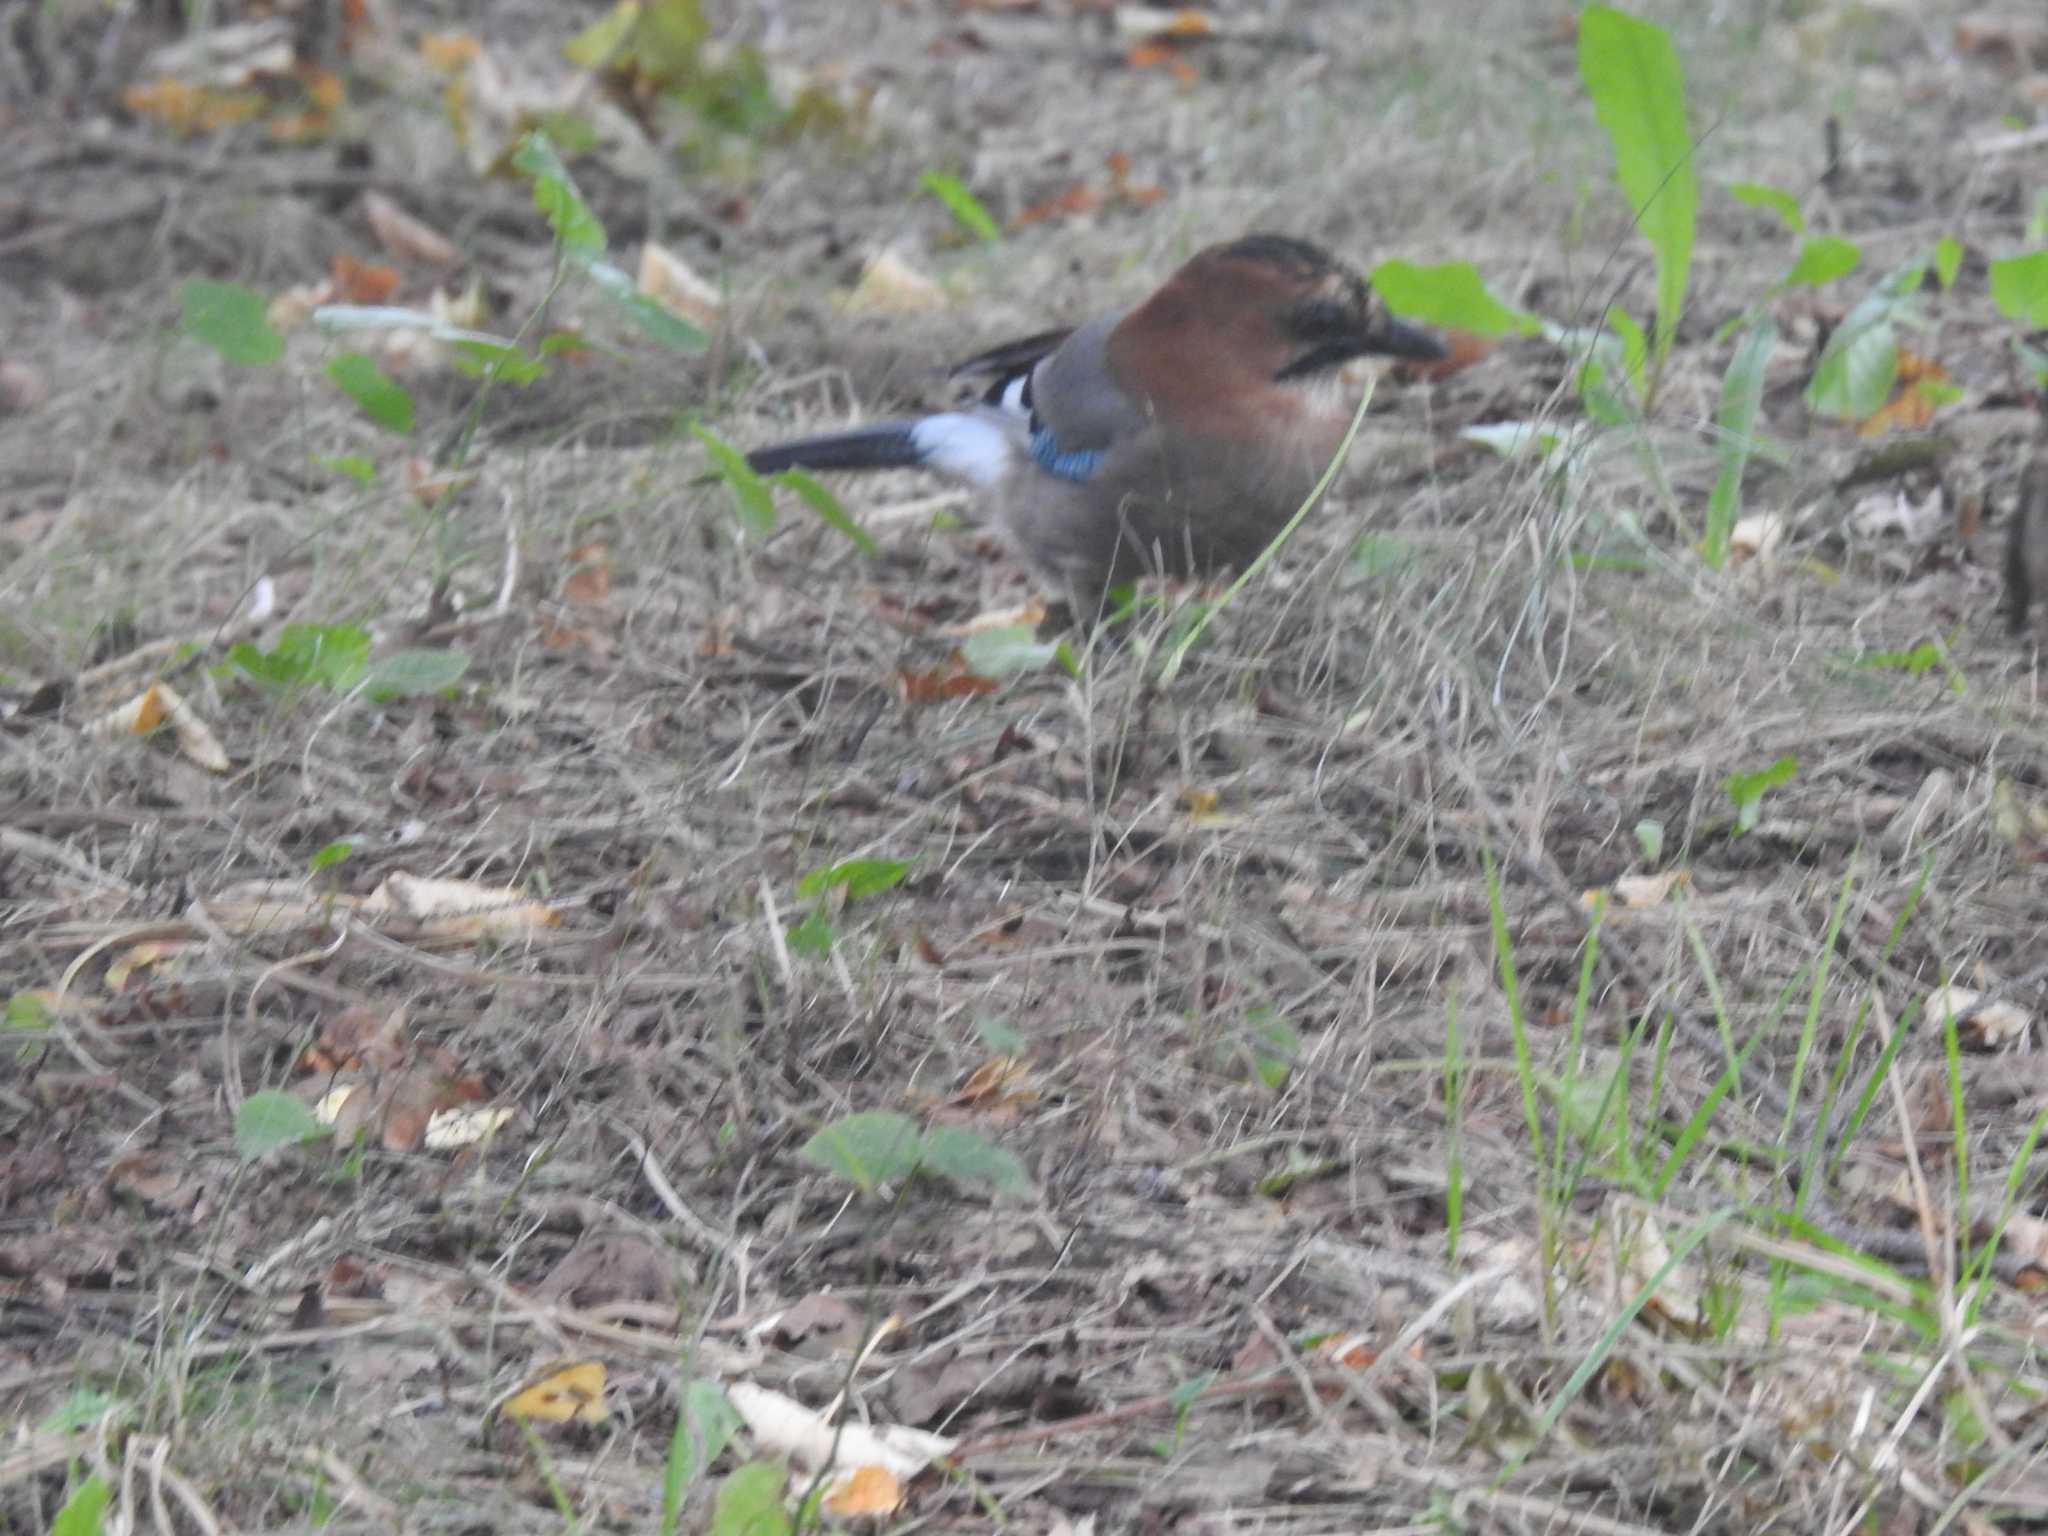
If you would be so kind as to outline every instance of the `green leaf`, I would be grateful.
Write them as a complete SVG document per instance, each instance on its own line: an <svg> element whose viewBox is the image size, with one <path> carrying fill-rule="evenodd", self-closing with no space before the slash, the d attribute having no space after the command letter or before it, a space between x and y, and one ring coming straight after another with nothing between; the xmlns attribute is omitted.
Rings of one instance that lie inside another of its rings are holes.
<svg viewBox="0 0 2048 1536"><path fill-rule="evenodd" d="M776 516L772 494L767 484L748 464L744 455L700 424L693 424L692 431L705 446L713 467L730 489L741 525L756 537L765 538L774 532Z"/></svg>
<svg viewBox="0 0 2048 1536"><path fill-rule="evenodd" d="M579 263L594 285L624 311L650 338L674 351L688 353L704 352L710 341L704 332L638 288L631 277L621 269L605 261L586 260Z"/></svg>
<svg viewBox="0 0 2048 1536"><path fill-rule="evenodd" d="M1965 249L1961 242L1952 236L1944 236L1936 243L1935 258L1935 268L1938 281L1944 293L1951 289L1959 272Z"/></svg>
<svg viewBox="0 0 2048 1536"><path fill-rule="evenodd" d="M1638 398L1642 398L1646 391L1646 365L1648 345L1640 326L1626 310L1616 304L1607 311L1606 322L1621 344L1623 370Z"/></svg>
<svg viewBox="0 0 2048 1536"><path fill-rule="evenodd" d="M823 910L814 910L799 923L791 926L786 935L790 948L797 953L813 959L828 955L838 936Z"/></svg>
<svg viewBox="0 0 2048 1536"><path fill-rule="evenodd" d="M743 1423L716 1380L695 1377L686 1387L665 1466L662 1532L672 1536L678 1528L689 1492L703 1477Z"/></svg>
<svg viewBox="0 0 2048 1536"><path fill-rule="evenodd" d="M322 1139L331 1135L330 1128L321 1122L309 1107L291 1095L266 1089L245 1099L235 1118L235 1136L238 1156L245 1162L253 1161L278 1148Z"/></svg>
<svg viewBox="0 0 2048 1536"><path fill-rule="evenodd" d="M961 648L962 657L971 671L980 676L998 679L1063 663L1061 657L1062 645L1057 642L1040 642L1035 627L1027 622L988 628L969 635Z"/></svg>
<svg viewBox="0 0 2048 1536"><path fill-rule="evenodd" d="M1385 535L1369 534L1362 537L1354 549L1351 561L1351 570L1362 577L1375 578L1391 574L1407 568L1415 563L1420 548L1411 541Z"/></svg>
<svg viewBox="0 0 2048 1536"><path fill-rule="evenodd" d="M604 67L627 42L639 22L642 8L639 0L620 0L610 12L585 28L564 45L563 51L569 61L586 70L598 70Z"/></svg>
<svg viewBox="0 0 2048 1536"><path fill-rule="evenodd" d="M1830 236L1803 240L1795 267L1781 282L1780 287L1819 287L1849 274L1860 264L1862 254L1859 246L1850 241Z"/></svg>
<svg viewBox="0 0 2048 1536"><path fill-rule="evenodd" d="M192 278L183 284L181 292L184 331L235 365L261 365L276 362L284 353L284 340L268 323L265 298L247 286Z"/></svg>
<svg viewBox="0 0 2048 1536"><path fill-rule="evenodd" d="M981 202L956 176L936 171L927 171L920 177L919 186L937 198L963 227L982 241L993 244L1000 240L1000 227Z"/></svg>
<svg viewBox="0 0 2048 1536"><path fill-rule="evenodd" d="M1665 831L1662 823L1653 819L1643 819L1635 825L1633 832L1647 864L1653 866L1660 862L1664 845Z"/></svg>
<svg viewBox="0 0 2048 1536"><path fill-rule="evenodd" d="M1896 378L1899 348L1895 320L1912 312L1912 298L1920 286L1924 269L1915 262L1888 274L1853 308L1831 337L1805 395L1811 408L1849 420L1865 419L1890 397Z"/></svg>
<svg viewBox="0 0 2048 1536"><path fill-rule="evenodd" d="M104 1513L112 1492L107 1482L96 1474L86 1478L72 1494L55 1516L50 1527L50 1536L98 1536L103 1528Z"/></svg>
<svg viewBox="0 0 2048 1536"><path fill-rule="evenodd" d="M1684 304L1692 256L1697 196L1691 136L1686 118L1684 73L1667 33L1659 26L1603 5L1592 5L1580 16L1579 67L1597 116L1613 147L1618 179L1636 219L1655 256L1657 300L1656 349L1659 359L1668 354Z"/></svg>
<svg viewBox="0 0 2048 1536"><path fill-rule="evenodd" d="M799 1155L814 1166L844 1178L870 1195L885 1184L900 1182L914 1173L921 1159L922 1139L916 1123L906 1116L892 1111L868 1111L847 1116L824 1125L802 1148Z"/></svg>
<svg viewBox="0 0 2048 1536"><path fill-rule="evenodd" d="M909 862L864 858L845 861L813 870L801 879L798 886L798 896L812 900L833 887L844 887L848 901L857 901L893 888L901 882L911 867Z"/></svg>
<svg viewBox="0 0 2048 1536"><path fill-rule="evenodd" d="M30 991L19 991L10 996L5 1013L5 1023L10 1030L26 1032L40 1032L48 1030L52 1024L50 1012L42 998Z"/></svg>
<svg viewBox="0 0 2048 1536"><path fill-rule="evenodd" d="M918 1166L924 1171L939 1174L958 1183L982 1185L1000 1194L1030 1196L1033 1184L1023 1164L1013 1154L966 1126L941 1124L928 1128L922 1139Z"/></svg>
<svg viewBox="0 0 2048 1536"><path fill-rule="evenodd" d="M783 1501L789 1473L778 1461L756 1460L739 1466L720 1483L709 1527L710 1536L791 1536L792 1523Z"/></svg>
<svg viewBox="0 0 2048 1536"><path fill-rule="evenodd" d="M363 353L345 352L332 359L326 370L327 376L372 419L389 430L408 435L414 427L414 402L409 392L383 372L373 359Z"/></svg>
<svg viewBox="0 0 2048 1536"><path fill-rule="evenodd" d="M2007 317L2031 330L2048 328L2048 249L1990 263L1990 290L1995 303Z"/></svg>
<svg viewBox="0 0 2048 1536"><path fill-rule="evenodd" d="M390 653L375 660L367 670L365 691L371 700L379 702L439 693L453 686L466 672L470 659L465 653L428 649L408 649Z"/></svg>
<svg viewBox="0 0 2048 1536"><path fill-rule="evenodd" d="M78 1388L36 1425L37 1431L44 1434L67 1435L99 1424L111 1414L124 1408L126 1400L113 1394L93 1388Z"/></svg>
<svg viewBox="0 0 2048 1536"><path fill-rule="evenodd" d="M2029 375L2038 391L2048 393L2048 354L2016 337L2011 342L2017 360Z"/></svg>
<svg viewBox="0 0 2048 1536"><path fill-rule="evenodd" d="M1723 378L1720 403L1715 420L1719 434L1720 470L1709 500L1703 557L1717 570L1726 562L1730 534L1741 513L1741 483L1755 443L1754 434L1769 362L1778 340L1774 323L1768 316L1760 316L1747 330Z"/></svg>
<svg viewBox="0 0 2048 1536"><path fill-rule="evenodd" d="M1460 438L1488 447L1503 458L1513 460L1533 451L1541 458L1546 458L1566 443L1566 435L1562 430L1544 423L1525 421L1511 421L1462 428L1459 433Z"/></svg>
<svg viewBox="0 0 2048 1536"><path fill-rule="evenodd" d="M469 378L490 378L519 387L525 387L539 380L547 372L545 361L527 355L515 346L471 338L463 338L452 343L451 360L456 368Z"/></svg>
<svg viewBox="0 0 2048 1536"><path fill-rule="evenodd" d="M974 1025L977 1036L990 1051L1008 1056L1022 1056L1028 1048L1028 1041L1020 1031L1003 1019L990 1017L977 1017Z"/></svg>
<svg viewBox="0 0 2048 1536"><path fill-rule="evenodd" d="M1942 647L1930 640L1909 650L1874 652L1857 659L1854 664L1860 668L1892 670L1900 670L1915 676L1929 672L1942 664Z"/></svg>
<svg viewBox="0 0 2048 1536"><path fill-rule="evenodd" d="M309 873L316 873L339 864L352 857L356 846L349 840L338 840L322 847L309 859Z"/></svg>
<svg viewBox="0 0 2048 1536"><path fill-rule="evenodd" d="M1743 182L1732 184L1727 190L1740 203L1776 214L1794 234L1804 234L1806 223L1799 200L1791 194L1775 187L1758 183Z"/></svg>
<svg viewBox="0 0 2048 1536"><path fill-rule="evenodd" d="M1787 783L1796 775L1799 763L1795 755L1786 754L1765 769L1732 775L1726 782L1726 790L1737 809L1739 833L1754 829L1759 818L1762 798L1767 791Z"/></svg>
<svg viewBox="0 0 2048 1536"><path fill-rule="evenodd" d="M880 552L877 543L852 517L828 488L802 469L789 469L774 475L769 483L793 490L826 524L842 534L865 556L874 557Z"/></svg>
<svg viewBox="0 0 2048 1536"><path fill-rule="evenodd" d="M1265 1087L1276 1092L1283 1088L1301 1051L1300 1033L1290 1021L1265 1008L1256 1008L1247 1017L1246 1038L1250 1046L1253 1070Z"/></svg>
<svg viewBox="0 0 2048 1536"><path fill-rule="evenodd" d="M367 670L371 643L368 634L353 625L287 624L272 651L264 652L246 641L231 648L227 660L258 681L277 687L318 686L345 692L361 681Z"/></svg>
<svg viewBox="0 0 2048 1536"><path fill-rule="evenodd" d="M564 250L571 255L594 259L605 251L607 240L602 224L582 200L569 173L546 134L531 131L522 138L511 159L515 169L532 178L535 208L542 213Z"/></svg>
<svg viewBox="0 0 2048 1536"><path fill-rule="evenodd" d="M367 458L351 455L334 456L313 456L312 461L316 467L344 476L366 486L374 483L378 472L375 464Z"/></svg>
<svg viewBox="0 0 2048 1536"><path fill-rule="evenodd" d="M1393 313L1405 318L1488 336L1541 333L1541 320L1504 304L1490 293L1476 267L1470 263L1455 262L1426 267L1392 259L1377 266L1368 280Z"/></svg>

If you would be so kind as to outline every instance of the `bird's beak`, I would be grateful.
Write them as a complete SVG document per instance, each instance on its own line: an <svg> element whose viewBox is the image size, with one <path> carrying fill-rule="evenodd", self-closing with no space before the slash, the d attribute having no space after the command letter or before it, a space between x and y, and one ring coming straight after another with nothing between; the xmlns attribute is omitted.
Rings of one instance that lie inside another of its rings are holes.
<svg viewBox="0 0 2048 1536"><path fill-rule="evenodd" d="M1410 359L1437 360L1448 356L1448 350L1442 340L1432 333L1387 317L1369 329L1363 339L1366 350L1370 353Z"/></svg>

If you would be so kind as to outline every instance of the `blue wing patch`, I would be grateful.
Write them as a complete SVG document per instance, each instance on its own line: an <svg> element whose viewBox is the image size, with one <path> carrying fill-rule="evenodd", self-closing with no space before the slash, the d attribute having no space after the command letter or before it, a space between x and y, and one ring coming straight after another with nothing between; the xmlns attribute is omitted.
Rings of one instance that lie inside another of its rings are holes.
<svg viewBox="0 0 2048 1536"><path fill-rule="evenodd" d="M1032 459L1046 472L1060 479L1076 482L1084 482L1091 478L1099 468L1103 455L1101 450L1062 450L1056 437L1048 426L1040 424L1033 428L1030 441Z"/></svg>

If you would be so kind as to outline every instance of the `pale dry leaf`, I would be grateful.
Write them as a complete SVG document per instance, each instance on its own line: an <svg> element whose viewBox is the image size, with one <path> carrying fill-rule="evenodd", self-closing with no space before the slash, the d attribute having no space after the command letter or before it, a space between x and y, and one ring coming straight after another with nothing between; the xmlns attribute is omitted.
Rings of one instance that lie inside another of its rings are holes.
<svg viewBox="0 0 2048 1536"><path fill-rule="evenodd" d="M705 330L715 329L723 312L723 297L718 288L693 270L681 257L650 241L643 246L637 279L639 290L676 315Z"/></svg>
<svg viewBox="0 0 2048 1536"><path fill-rule="evenodd" d="M104 978L104 985L110 993L122 993L137 971L154 968L160 975L176 969L173 962L183 959L191 947L190 941L178 939L141 942L126 949L110 964Z"/></svg>
<svg viewBox="0 0 2048 1536"><path fill-rule="evenodd" d="M1786 530L1784 519L1776 513L1760 513L1739 519L1730 532L1728 550L1730 561L1739 564L1752 560L1767 561L1774 555L1785 536Z"/></svg>
<svg viewBox="0 0 2048 1536"><path fill-rule="evenodd" d="M886 1468L876 1465L865 1465L850 1469L834 1480L824 1495L823 1506L829 1514L842 1519L885 1516L893 1512L902 1501L902 1485L900 1479Z"/></svg>
<svg viewBox="0 0 2048 1536"><path fill-rule="evenodd" d="M0 358L0 414L23 414L35 409L48 402L50 390L47 380L42 371L17 358Z"/></svg>
<svg viewBox="0 0 2048 1536"><path fill-rule="evenodd" d="M549 1371L504 1401L503 1410L510 1417L539 1422L599 1424L610 1418L604 1399L607 1371L602 1361L578 1361Z"/></svg>
<svg viewBox="0 0 2048 1536"><path fill-rule="evenodd" d="M1683 869L1672 869L1658 874L1630 875L1617 878L1611 888L1614 901L1621 906L1633 908L1655 907L1664 903L1673 891L1689 884L1689 872Z"/></svg>
<svg viewBox="0 0 2048 1536"><path fill-rule="evenodd" d="M1944 1025L1950 1017L1956 1018L1961 1037L1971 1044L1987 1048L2003 1045L2023 1035L2031 1025L2031 1016L2016 1004L2001 999L1981 1005L1982 993L1972 989L1952 985L1937 988L1930 994L1924 1008L1924 1014L1929 1020Z"/></svg>
<svg viewBox="0 0 2048 1536"><path fill-rule="evenodd" d="M1655 1283L1655 1288L1644 1308L1688 1333L1706 1326L1707 1318L1695 1269L1684 1263L1667 1268L1673 1256L1655 1214L1632 1201L1612 1198L1608 1204L1609 1221L1604 1226L1616 1250L1617 1270L1630 1296Z"/></svg>
<svg viewBox="0 0 2048 1536"><path fill-rule="evenodd" d="M330 925L335 912L351 910L358 904L353 896L319 894L303 879L241 881L193 904L195 918L240 937L291 932Z"/></svg>
<svg viewBox="0 0 2048 1536"><path fill-rule="evenodd" d="M872 1465L884 1467L899 1478L913 1477L935 1458L950 1453L956 1440L903 1426L872 1427L853 1423L836 1428L821 1415L781 1393L744 1381L727 1384L726 1395L762 1449L787 1456L809 1472L829 1465L848 1469Z"/></svg>
<svg viewBox="0 0 2048 1536"><path fill-rule="evenodd" d="M344 1083L333 1088L316 1100L312 1107L312 1113L323 1125L338 1126L351 1100L364 1090L361 1083Z"/></svg>
<svg viewBox="0 0 2048 1536"><path fill-rule="evenodd" d="M488 886L467 880L423 877L393 871L357 909L365 915L400 918L418 924L423 937L470 939L488 937L515 939L530 936L535 930L560 926L560 913L545 904L531 901L514 888Z"/></svg>
<svg viewBox="0 0 2048 1536"><path fill-rule="evenodd" d="M945 308L949 302L946 292L936 281L915 269L892 249L885 249L869 261L854 289L844 300L843 307L848 313L886 315L925 313Z"/></svg>
<svg viewBox="0 0 2048 1536"><path fill-rule="evenodd" d="M427 1150L452 1150L477 1144L488 1139L514 1117L516 1111L510 1107L486 1107L443 1108L429 1117L422 1143Z"/></svg>
<svg viewBox="0 0 2048 1536"><path fill-rule="evenodd" d="M167 683L158 683L154 689L179 748L187 758L209 772L223 775L230 770L230 761L218 738L199 712Z"/></svg>
<svg viewBox="0 0 2048 1536"><path fill-rule="evenodd" d="M439 325L461 330L479 330L486 327L491 317L489 303L481 279L474 279L457 294L437 288L428 296L428 312Z"/></svg>
<svg viewBox="0 0 2048 1536"><path fill-rule="evenodd" d="M365 192L361 205L364 216L380 245L395 259L435 267L453 266L461 260L460 252L444 235L423 220L408 212L382 192Z"/></svg>
<svg viewBox="0 0 2048 1536"><path fill-rule="evenodd" d="M1945 536L1950 523L1942 487L1937 484L1919 502L1900 491L1878 491L1859 500L1849 513L1848 527L1859 538L1874 539L1896 533L1912 544L1932 543Z"/></svg>

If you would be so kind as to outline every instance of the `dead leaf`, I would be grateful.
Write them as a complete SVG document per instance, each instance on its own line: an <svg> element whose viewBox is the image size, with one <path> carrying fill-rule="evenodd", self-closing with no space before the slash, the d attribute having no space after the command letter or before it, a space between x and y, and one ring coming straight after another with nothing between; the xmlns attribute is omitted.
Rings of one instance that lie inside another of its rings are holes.
<svg viewBox="0 0 2048 1536"><path fill-rule="evenodd" d="M518 1111L508 1106L487 1107L444 1108L435 1111L428 1119L422 1139L423 1148L432 1151L447 1151L475 1145L492 1138Z"/></svg>
<svg viewBox="0 0 2048 1536"><path fill-rule="evenodd" d="M357 909L366 915L396 917L418 925L422 937L462 939L516 939L530 937L535 930L560 926L561 915L548 905L530 901L514 888L488 886L468 880L420 877L393 871Z"/></svg>
<svg viewBox="0 0 2048 1536"><path fill-rule="evenodd" d="M551 1423L603 1423L610 1417L603 1400L607 1374L604 1363L588 1359L557 1368L513 1395L503 1404L503 1411L513 1418Z"/></svg>
<svg viewBox="0 0 2048 1536"><path fill-rule="evenodd" d="M1751 560L1766 561L1774 554L1785 537L1786 527L1784 519L1776 513L1761 513L1744 517L1738 520L1730 531L1728 549L1729 563L1738 565Z"/></svg>
<svg viewBox="0 0 2048 1536"><path fill-rule="evenodd" d="M444 235L381 192L365 192L361 202L363 215L380 245L395 260L438 268L454 266L461 260L460 252Z"/></svg>
<svg viewBox="0 0 2048 1536"><path fill-rule="evenodd" d="M330 280L314 284L302 284L286 289L271 300L266 309L266 318L271 326L281 334L290 334L300 328L318 308L334 301L334 286Z"/></svg>
<svg viewBox="0 0 2048 1536"><path fill-rule="evenodd" d="M335 297L345 304L374 306L388 304L401 286L401 275L395 268L360 261L344 253L337 253L333 259L329 285Z"/></svg>
<svg viewBox="0 0 2048 1536"><path fill-rule="evenodd" d="M1030 1059L998 1054L985 1062L973 1072L951 1099L951 1104L986 1111L1020 1108L1036 1103L1040 1096L1032 1077Z"/></svg>
<svg viewBox="0 0 2048 1536"><path fill-rule="evenodd" d="M750 1382L736 1381L726 1385L727 1397L762 1450L787 1456L809 1472L828 1466L849 1469L872 1465L883 1467L899 1478L913 1478L936 1457L951 1453L957 1440L902 1426L879 1427L851 1422L837 1427L796 1400Z"/></svg>
<svg viewBox="0 0 2048 1536"><path fill-rule="evenodd" d="M147 85L129 87L122 95L123 106L132 113L155 122L180 137L196 137L257 119L269 107L268 99L257 91L219 90L191 85L166 77Z"/></svg>
<svg viewBox="0 0 2048 1536"><path fill-rule="evenodd" d="M1949 375L1938 363L1902 349L1899 353L1895 395L1858 426L1858 436L1869 438L1892 432L1914 431L1925 427L1940 408L1951 386Z"/></svg>
<svg viewBox="0 0 2048 1536"><path fill-rule="evenodd" d="M105 988L111 993L121 993L138 970L154 968L163 972L174 968L175 962L188 957L193 946L188 940L158 940L139 943L123 951L109 966L104 979Z"/></svg>
<svg viewBox="0 0 2048 1536"><path fill-rule="evenodd" d="M825 1510L831 1515L844 1519L865 1516L882 1516L892 1513L902 1501L902 1487L898 1478L886 1468L876 1465L866 1465L855 1468L834 1484L823 1500Z"/></svg>
<svg viewBox="0 0 2048 1536"><path fill-rule="evenodd" d="M843 308L850 314L900 315L929 312L945 308L950 301L944 289L932 279L915 269L892 249L884 249L869 261L853 291L844 299Z"/></svg>
<svg viewBox="0 0 2048 1536"><path fill-rule="evenodd" d="M961 653L955 650L943 666L922 673L899 669L898 678L906 703L923 704L996 693L1000 685L994 680L972 672Z"/></svg>
<svg viewBox="0 0 2048 1536"><path fill-rule="evenodd" d="M1998 1000L1980 1006L1981 991L1949 985L1937 988L1930 994L1923 1008L1924 1017L1944 1028L1951 1016L1957 1021L1959 1039L1966 1044L1981 1048L1996 1048L2021 1037L2030 1028L2031 1016L2023 1009L2008 1001Z"/></svg>
<svg viewBox="0 0 2048 1536"><path fill-rule="evenodd" d="M612 561L609 546L602 542L590 542L570 550L566 556L572 568L562 584L562 596L568 602L586 607L603 607L612 590Z"/></svg>
<svg viewBox="0 0 2048 1536"><path fill-rule="evenodd" d="M1626 907L1641 908L1661 905L1673 891L1689 882L1689 873L1682 869L1674 869L1659 874L1622 876L1616 879L1608 890L1615 904ZM1590 890L1581 895L1582 905L1590 911L1599 892Z"/></svg>
<svg viewBox="0 0 2048 1536"><path fill-rule="evenodd" d="M454 76L465 70L482 52L481 40L473 34L461 32L433 32L421 36L417 47L422 61L433 71L444 76Z"/></svg>
<svg viewBox="0 0 2048 1536"><path fill-rule="evenodd" d="M46 404L49 398L49 387L45 376L40 370L17 358L0 358L0 414L24 414Z"/></svg>
<svg viewBox="0 0 2048 1536"><path fill-rule="evenodd" d="M175 742L186 757L211 773L225 774L231 766L226 754L212 730L198 714L169 684L158 682L136 697L90 722L85 729L91 739L106 741L129 735L148 736L167 723L172 729Z"/></svg>
<svg viewBox="0 0 2048 1536"><path fill-rule="evenodd" d="M2000 67L2016 69L2025 66L2048 69L2048 24L2037 15L2018 10L1972 12L1957 21L1954 34L1955 47L1959 53L1979 56Z"/></svg>
<svg viewBox="0 0 2048 1536"><path fill-rule="evenodd" d="M706 331L717 328L723 312L723 295L717 287L699 275L681 258L653 242L643 245L637 281L639 290L676 315Z"/></svg>

